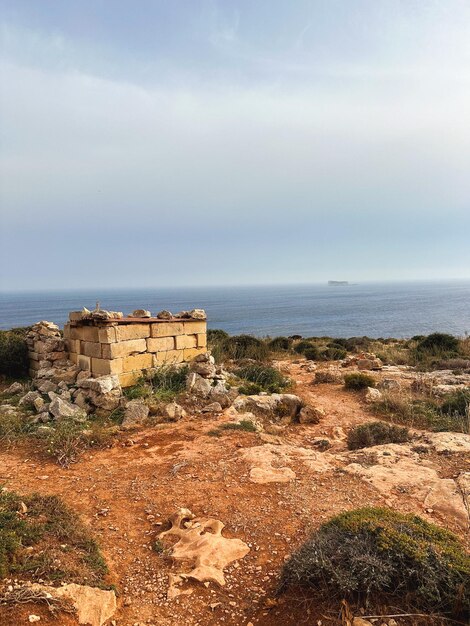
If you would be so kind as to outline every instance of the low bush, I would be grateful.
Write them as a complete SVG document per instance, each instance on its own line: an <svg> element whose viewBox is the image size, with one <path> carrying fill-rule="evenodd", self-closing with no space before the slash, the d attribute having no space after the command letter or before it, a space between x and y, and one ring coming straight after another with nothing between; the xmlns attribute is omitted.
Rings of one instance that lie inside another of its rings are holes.
<svg viewBox="0 0 470 626"><path fill-rule="evenodd" d="M305 350L309 350L314 349L316 348L315 344L314 344L310 341L304 340L299 341L294 347L294 351L299 354L304 354Z"/></svg>
<svg viewBox="0 0 470 626"><path fill-rule="evenodd" d="M470 390L459 390L447 395L441 407L442 412L447 415L465 418L470 414Z"/></svg>
<svg viewBox="0 0 470 626"><path fill-rule="evenodd" d="M213 343L222 341L228 338L229 336L227 332L221 329L207 329L207 340L209 343Z"/></svg>
<svg viewBox="0 0 470 626"><path fill-rule="evenodd" d="M33 579L47 578L49 580L73 582L84 584L102 585L107 568L98 546L76 514L72 511L56 496L43 496L36 494L29 496L21 496L13 492L4 491L0 493L0 577L12 576L20 574Z"/></svg>
<svg viewBox="0 0 470 626"><path fill-rule="evenodd" d="M397 426L378 421L359 425L350 430L348 434L348 449L352 450L390 443L402 443L408 441L410 436L407 428Z"/></svg>
<svg viewBox="0 0 470 626"><path fill-rule="evenodd" d="M23 378L28 376L29 366L28 348L26 343L25 334L26 329L16 329L9 331L0 331L0 374L13 378Z"/></svg>
<svg viewBox="0 0 470 626"><path fill-rule="evenodd" d="M329 347L320 352L320 359L327 361L340 360L344 359L347 355L347 351L340 347Z"/></svg>
<svg viewBox="0 0 470 626"><path fill-rule="evenodd" d="M321 355L319 349L315 346L312 345L310 348L305 349L303 353L306 359L309 360L316 361L314 360L319 360Z"/></svg>
<svg viewBox="0 0 470 626"><path fill-rule="evenodd" d="M259 361L263 361L267 359L269 354L269 350L267 344L261 340L250 335L240 335L226 338L221 345L219 358L236 360L247 359L251 359Z"/></svg>
<svg viewBox="0 0 470 626"><path fill-rule="evenodd" d="M453 534L413 515L406 515L384 508L362 508L341 514L322 525L284 565L281 582L281 590L292 585L311 588L338 598L357 598L369 605L381 602L387 597L403 609L411 606L422 610L448 612L464 619L470 613L470 556Z"/></svg>
<svg viewBox="0 0 470 626"><path fill-rule="evenodd" d="M284 351L288 351L291 349L293 341L287 337L280 336L273 339L269 341L268 346L271 351L275 352Z"/></svg>
<svg viewBox="0 0 470 626"><path fill-rule="evenodd" d="M261 391L266 391L270 393L279 393L288 387L290 381L282 375L280 371L273 367L259 364L253 364L240 368L234 372L238 377L247 381L248 383L256 385L258 394Z"/></svg>
<svg viewBox="0 0 470 626"><path fill-rule="evenodd" d="M376 382L374 378L367 374L359 372L349 374L345 375L344 380L344 384L346 389L351 390L361 390L365 389L369 387L375 387Z"/></svg>
<svg viewBox="0 0 470 626"><path fill-rule="evenodd" d="M416 348L418 352L425 352L429 354L438 355L445 353L458 353L459 349L459 340L455 337L449 334L439 333L434 333L417 341L418 342Z"/></svg>

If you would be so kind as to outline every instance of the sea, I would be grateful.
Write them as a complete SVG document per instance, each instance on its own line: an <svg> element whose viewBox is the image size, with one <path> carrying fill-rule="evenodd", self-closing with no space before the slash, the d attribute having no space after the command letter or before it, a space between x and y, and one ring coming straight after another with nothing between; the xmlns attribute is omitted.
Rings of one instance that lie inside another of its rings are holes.
<svg viewBox="0 0 470 626"><path fill-rule="evenodd" d="M30 325L41 320L53 321L61 326L67 321L68 312L84 308L93 309L98 301L101 308L129 313L138 308L148 309L154 314L163 309L176 313L194 308L203 308L207 311L209 328L220 328L231 334L245 333L260 336L287 336L291 335L345 337L358 336L403 338L440 331L462 336L470 331L470 279L441 282L362 283L337 286L322 284L247 286L150 288L142 289L101 289L15 292L0 292L0 329Z"/></svg>

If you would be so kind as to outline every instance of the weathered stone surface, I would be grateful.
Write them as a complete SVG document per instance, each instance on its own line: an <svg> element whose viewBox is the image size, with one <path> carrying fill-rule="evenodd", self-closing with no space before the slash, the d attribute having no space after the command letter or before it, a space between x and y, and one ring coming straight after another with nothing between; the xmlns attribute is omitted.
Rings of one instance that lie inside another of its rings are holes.
<svg viewBox="0 0 470 626"><path fill-rule="evenodd" d="M45 380L39 385L38 386L38 390L42 393L47 393L51 391L57 391L58 387L58 385L50 380Z"/></svg>
<svg viewBox="0 0 470 626"><path fill-rule="evenodd" d="M224 569L231 563L246 556L251 548L239 539L228 539L222 536L224 524L217 519L197 518L187 509L181 509L170 518L171 529L160 533L159 538L161 539L167 536L176 536L179 540L173 547L171 555L173 559L193 563L192 569L188 572L180 575L181 578L191 578L203 582L212 582L225 586Z"/></svg>
<svg viewBox="0 0 470 626"><path fill-rule="evenodd" d="M24 389L23 385L19 382L15 382L5 389L4 393L9 394L16 394L21 393Z"/></svg>
<svg viewBox="0 0 470 626"><path fill-rule="evenodd" d="M136 370L140 370L150 368L153 366L153 355L149 353L144 353L126 357L122 358L122 371L125 372ZM115 361L110 361L113 363Z"/></svg>
<svg viewBox="0 0 470 626"><path fill-rule="evenodd" d="M368 403L372 403L380 401L383 397L383 396L380 390L372 387L368 387L365 394L365 401Z"/></svg>
<svg viewBox="0 0 470 626"><path fill-rule="evenodd" d="M146 340L147 346L147 350L150 352L169 351L175 349L175 337L157 337L155 338L149 338Z"/></svg>
<svg viewBox="0 0 470 626"><path fill-rule="evenodd" d="M325 410L321 407L314 407L310 405L301 408L299 415L299 422L302 424L317 424L324 418L326 414Z"/></svg>
<svg viewBox="0 0 470 626"><path fill-rule="evenodd" d="M131 323L133 324L119 325L115 327L117 341L125 341L133 339L139 339L146 338L150 336L150 324L145 324Z"/></svg>
<svg viewBox="0 0 470 626"><path fill-rule="evenodd" d="M184 329L183 333L188 335L201 333L206 333L207 327L206 322L194 320L185 320L183 324Z"/></svg>
<svg viewBox="0 0 470 626"><path fill-rule="evenodd" d="M234 403L234 407L239 411L250 411L259 414L265 415L278 420L283 418L288 419L293 419L298 416L302 407L302 402L300 398L293 394L273 394L269 395L239 396Z"/></svg>
<svg viewBox="0 0 470 626"><path fill-rule="evenodd" d="M176 343L176 349L180 349L197 348L197 339L196 335L180 335L175 337Z"/></svg>
<svg viewBox="0 0 470 626"><path fill-rule="evenodd" d="M213 378L216 374L216 367L213 363L206 361L201 362L196 360L191 364L191 371L196 373L200 375L205 378Z"/></svg>
<svg viewBox="0 0 470 626"><path fill-rule="evenodd" d="M76 611L79 624L91 626L102 626L112 617L117 608L115 592L71 583L59 587L55 587L37 584L31 585L31 589L37 591L41 590L48 594L53 598L62 599L71 602Z"/></svg>
<svg viewBox="0 0 470 626"><path fill-rule="evenodd" d="M381 360L377 358L365 358L363 359L358 359L357 364L358 369L363 370L380 370L383 364Z"/></svg>
<svg viewBox="0 0 470 626"><path fill-rule="evenodd" d="M85 389L89 389L96 392L103 394L107 393L114 389L119 389L120 385L119 379L117 375L110 375L97 378L87 378L79 382L78 386Z"/></svg>
<svg viewBox="0 0 470 626"><path fill-rule="evenodd" d="M65 418L70 417L83 417L83 411L77 406L72 404L66 400L50 391L49 396L51 400L49 407L49 412L57 419Z"/></svg>
<svg viewBox="0 0 470 626"><path fill-rule="evenodd" d="M398 390L402 387L399 381L391 378L385 378L379 383L378 387L383 390L388 390L392 391L394 390Z"/></svg>
<svg viewBox="0 0 470 626"><path fill-rule="evenodd" d="M202 397L208 397L212 389L211 382L194 372L190 373L187 379L187 390L193 393Z"/></svg>
<svg viewBox="0 0 470 626"><path fill-rule="evenodd" d="M122 357L126 357L138 353L144 353L147 349L146 339L135 339L133 340L122 341L117 343L104 344L102 347L102 358L107 359L114 359Z"/></svg>
<svg viewBox="0 0 470 626"><path fill-rule="evenodd" d="M124 359L120 358L112 359L113 360L92 358L91 361L91 369L92 373L99 376L103 375L114 374L118 374L122 372L124 368L123 363ZM129 358L134 358L132 357L126 357Z"/></svg>
<svg viewBox="0 0 470 626"><path fill-rule="evenodd" d="M100 358L102 357L101 344L97 342L81 341L80 349L80 353L90 357L95 357Z"/></svg>
<svg viewBox="0 0 470 626"><path fill-rule="evenodd" d="M158 312L156 316L159 319L167 320L171 320L173 317L172 313L170 311L166 310L161 310L163 311Z"/></svg>
<svg viewBox="0 0 470 626"><path fill-rule="evenodd" d="M182 363L184 358L183 351L177 350L168 350L166 351L161 351L153 354L153 367L158 367L164 364L175 364Z"/></svg>
<svg viewBox="0 0 470 626"><path fill-rule="evenodd" d="M172 402L165 405L162 411L165 418L171 421L178 421L186 416L186 411L180 405L175 402Z"/></svg>
<svg viewBox="0 0 470 626"><path fill-rule="evenodd" d="M122 424L122 429L131 429L140 425L146 420L149 414L149 408L146 403L139 399L131 400L126 406L124 417Z"/></svg>
<svg viewBox="0 0 470 626"><path fill-rule="evenodd" d="M206 320L207 316L205 310L201 309L192 309L189 314L192 319L199 320Z"/></svg>
<svg viewBox="0 0 470 626"><path fill-rule="evenodd" d="M151 324L151 337L171 337L185 333L184 332L183 322L161 322Z"/></svg>
<svg viewBox="0 0 470 626"><path fill-rule="evenodd" d="M150 318L151 316L151 312L147 310L141 309L135 309L129 316L129 317L140 318Z"/></svg>
<svg viewBox="0 0 470 626"><path fill-rule="evenodd" d="M117 340L116 335L116 331L115 326L109 326L105 328L99 328L98 335L100 344L106 344L115 343Z"/></svg>
<svg viewBox="0 0 470 626"><path fill-rule="evenodd" d="M24 395L20 400L18 404L21 406L29 407L33 407L34 405L35 400L36 400L41 397L39 393L36 391L30 391Z"/></svg>
<svg viewBox="0 0 470 626"><path fill-rule="evenodd" d="M183 357L184 361L189 362L191 361L206 350L205 348L185 348L183 351Z"/></svg>
<svg viewBox="0 0 470 626"><path fill-rule="evenodd" d="M223 408L219 402L212 402L212 403L203 407L201 411L204 413L219 413L223 411Z"/></svg>

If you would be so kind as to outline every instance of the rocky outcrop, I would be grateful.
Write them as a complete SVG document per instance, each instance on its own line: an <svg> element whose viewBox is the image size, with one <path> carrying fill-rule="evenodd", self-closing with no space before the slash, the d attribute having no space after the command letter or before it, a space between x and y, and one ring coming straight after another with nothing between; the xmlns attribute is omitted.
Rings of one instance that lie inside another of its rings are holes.
<svg viewBox="0 0 470 626"><path fill-rule="evenodd" d="M239 396L235 401L233 405L236 410L242 412L250 411L256 414L265 416L276 422L284 422L289 423L293 421L298 417L303 405L302 400L297 396L293 394L269 394L263 395L244 396Z"/></svg>
<svg viewBox="0 0 470 626"><path fill-rule="evenodd" d="M238 538L228 539L222 535L224 525L220 520L209 518L197 518L189 509L181 509L170 517L171 528L159 534L160 539L170 536L175 536L179 539L172 549L171 555L174 560L193 563L189 572L180 573L172 580L173 584L189 578L204 582L212 582L225 586L224 570L229 564L246 556L250 550L247 544Z"/></svg>
<svg viewBox="0 0 470 626"><path fill-rule="evenodd" d="M219 403L224 408L229 407L232 403L237 394L236 390L232 390L227 383L227 374L221 366L216 366L214 358L207 352L196 357L190 366L190 371L187 378L186 388L189 393L206 400Z"/></svg>

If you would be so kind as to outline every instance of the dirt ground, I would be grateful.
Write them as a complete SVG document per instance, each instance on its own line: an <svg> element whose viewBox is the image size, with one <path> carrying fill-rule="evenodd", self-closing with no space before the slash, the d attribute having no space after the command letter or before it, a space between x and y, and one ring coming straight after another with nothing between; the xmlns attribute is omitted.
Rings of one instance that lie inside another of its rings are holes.
<svg viewBox="0 0 470 626"><path fill-rule="evenodd" d="M249 479L250 466L241 453L244 449L269 443L311 448L314 437L329 436L334 442L333 449L339 452L346 449L344 434L354 425L371 419L371 415L360 394L345 391L340 384L311 385L314 374L306 372L299 364L289 364L289 372L296 384L294 392L310 403L324 407L327 416L317 425L291 425L281 437L238 431L223 431L219 437L207 435L223 418L202 415L190 416L175 424L168 424L124 435L112 448L89 452L66 470L49 461L41 460L27 446L0 452L0 483L21 493L57 494L75 510L97 538L111 571L110 580L117 587L119 608L114 618L118 626L149 624L168 626L262 625L335 624L340 604L328 599L307 603L298 598L290 602L275 596L283 561L320 524L337 513L361 506L387 505L386 498L368 483L343 471L340 462L325 471L317 472L297 457L289 465L297 477L285 483L258 484ZM184 566L153 550L152 546L171 514L181 507L188 508L196 515L215 518L225 523L224 536L241 538L250 548L248 555L225 569L226 586L187 582L182 589L192 593L167 600L168 574L183 571ZM0 624L15 626L28 623L28 614L41 614L40 624L70 625L75 621L69 616L51 617L43 607L29 606L20 609L0 609ZM404 493L399 505L401 512L424 512ZM440 459L443 475L454 470L454 460ZM463 535L462 529L447 520L434 520Z"/></svg>

